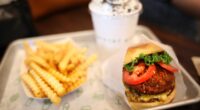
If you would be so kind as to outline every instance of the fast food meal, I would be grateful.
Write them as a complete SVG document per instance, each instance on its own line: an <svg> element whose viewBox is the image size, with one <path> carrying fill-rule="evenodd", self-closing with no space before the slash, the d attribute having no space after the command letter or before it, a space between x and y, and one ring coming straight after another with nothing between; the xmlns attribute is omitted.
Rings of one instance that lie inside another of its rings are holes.
<svg viewBox="0 0 200 110"><path fill-rule="evenodd" d="M160 47L152 43L148 43L135 47L129 47L125 56L123 70L123 80L126 90L125 88L125 93L129 103L132 108L137 109L141 109L143 108L156 106L164 104L169 103L174 99L176 91L175 78L175 77L174 73L178 72L178 69L174 67L170 64L172 60L172 57L164 50Z"/></svg>
<svg viewBox="0 0 200 110"><path fill-rule="evenodd" d="M87 58L85 54L87 50L86 48L82 48L78 47L71 41L70 41L63 43L49 43L42 41L37 40L39 41L35 41L36 47L35 51L27 42L24 42L24 47L26 54L25 63L28 71L27 71L21 75L22 82L26 87L32 94L34 99L35 98L48 98L55 104L59 104L61 101L61 97L77 88L86 81L87 75L87 68L95 61L97 57L95 53Z"/></svg>

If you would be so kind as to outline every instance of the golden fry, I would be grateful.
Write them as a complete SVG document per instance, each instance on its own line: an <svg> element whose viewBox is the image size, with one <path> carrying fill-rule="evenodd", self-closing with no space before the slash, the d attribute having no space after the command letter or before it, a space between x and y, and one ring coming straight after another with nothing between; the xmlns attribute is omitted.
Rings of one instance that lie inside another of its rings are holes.
<svg viewBox="0 0 200 110"><path fill-rule="evenodd" d="M74 83L78 80L79 80L80 77L82 77L86 76L86 72L82 71L78 71L73 74L71 74L67 77L72 80L69 81L73 83Z"/></svg>
<svg viewBox="0 0 200 110"><path fill-rule="evenodd" d="M71 74L68 78L71 80L67 83L63 83L63 85L65 88L67 93L77 88L84 82L83 79L86 79L86 72L84 71L80 72L78 72L74 74Z"/></svg>
<svg viewBox="0 0 200 110"><path fill-rule="evenodd" d="M43 59L42 58L35 55L34 55L27 57L26 61L27 59L27 63L29 63L34 62L41 66L45 68L49 68L50 67L48 63Z"/></svg>
<svg viewBox="0 0 200 110"><path fill-rule="evenodd" d="M51 68L49 68L49 73L51 74L60 81L62 82L66 82L65 83L70 81L72 79L67 78L66 76L59 72Z"/></svg>
<svg viewBox="0 0 200 110"><path fill-rule="evenodd" d="M34 79L27 73L26 73L22 75L21 78L28 87L32 92L35 97L41 98L45 96L43 92L42 92L40 88Z"/></svg>
<svg viewBox="0 0 200 110"><path fill-rule="evenodd" d="M48 62L50 66L50 68L55 69L56 71L57 67L57 66L53 60L54 59L50 59Z"/></svg>
<svg viewBox="0 0 200 110"><path fill-rule="evenodd" d="M65 50L60 50L62 51L58 51L54 56L53 59L56 64L58 64L64 56L66 52Z"/></svg>
<svg viewBox="0 0 200 110"><path fill-rule="evenodd" d="M72 61L70 62L76 65L78 63L80 62L78 61L81 61L85 58L83 57L85 53L87 50L87 48L82 48L78 51L80 52L78 52L74 55L75 56L70 59Z"/></svg>
<svg viewBox="0 0 200 110"><path fill-rule="evenodd" d="M75 66L77 66L72 63L68 65L66 69L66 72L72 71L75 67Z"/></svg>
<svg viewBox="0 0 200 110"><path fill-rule="evenodd" d="M68 48L69 45L73 45L71 41L68 41L64 43L52 43L51 45L55 46L55 47L60 49L61 50Z"/></svg>
<svg viewBox="0 0 200 110"><path fill-rule="evenodd" d="M66 71L71 71L80 63L84 61L84 55L83 55L87 50L87 48L84 48L80 49L80 51L76 53L73 57L70 58L70 62L68 66L67 64Z"/></svg>
<svg viewBox="0 0 200 110"><path fill-rule="evenodd" d="M61 98L46 84L40 77L40 76L37 75L34 71L30 71L30 73L34 78L44 92L47 97L55 104L57 105L58 104L61 102Z"/></svg>
<svg viewBox="0 0 200 110"><path fill-rule="evenodd" d="M36 43L37 47L47 51L50 51L54 52L58 51L59 48L57 48L54 46L50 44L40 40L36 41Z"/></svg>
<svg viewBox="0 0 200 110"><path fill-rule="evenodd" d="M76 89L82 85L80 84L82 84L86 81L86 77L81 77L80 79L70 85L66 85L67 92L70 92Z"/></svg>
<svg viewBox="0 0 200 110"><path fill-rule="evenodd" d="M70 58L73 57L74 53L76 52L74 48L73 48L68 52L67 52L63 59L61 61L58 66L61 71L65 71L69 62Z"/></svg>
<svg viewBox="0 0 200 110"><path fill-rule="evenodd" d="M41 68L41 67L34 63L31 63L30 65L31 69L35 70L38 75L54 89L55 92L56 90L56 92L59 96L63 96L65 93L65 89L61 83L52 75L50 74L45 70Z"/></svg>
<svg viewBox="0 0 200 110"><path fill-rule="evenodd" d="M87 59L86 60L82 65L81 64L79 68L83 70L84 69L85 69L90 65L97 59L97 55L95 54L92 55Z"/></svg>
<svg viewBox="0 0 200 110"><path fill-rule="evenodd" d="M71 64L76 65L78 62L78 58L76 54L75 56L70 59Z"/></svg>
<svg viewBox="0 0 200 110"><path fill-rule="evenodd" d="M45 60L48 60L50 58L47 56L47 52L45 52L41 49L39 47L36 51L35 56L36 54L39 58L40 57Z"/></svg>
<svg viewBox="0 0 200 110"><path fill-rule="evenodd" d="M77 65L79 66L75 68L73 72L72 70L72 74L76 73L78 71L84 70L85 69L97 59L97 55L95 54L94 54L90 56L86 61L79 65Z"/></svg>
<svg viewBox="0 0 200 110"><path fill-rule="evenodd" d="M67 52L71 50L70 49L74 47L74 46L71 42L67 42L67 43L61 45L60 43L60 46L58 45L56 45L60 47L57 47L60 49L56 54L56 56L54 56L54 59L57 64L60 62L61 62L61 61Z"/></svg>

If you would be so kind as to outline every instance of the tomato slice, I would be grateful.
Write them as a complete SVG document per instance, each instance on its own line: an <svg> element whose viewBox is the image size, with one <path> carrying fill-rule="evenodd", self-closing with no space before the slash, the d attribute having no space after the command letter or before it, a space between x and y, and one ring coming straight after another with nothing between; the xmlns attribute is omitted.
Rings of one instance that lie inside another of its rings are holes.
<svg viewBox="0 0 200 110"><path fill-rule="evenodd" d="M138 75L144 72L145 68L145 63L141 62L143 63L140 63L136 66L134 67L133 72L134 73Z"/></svg>
<svg viewBox="0 0 200 110"><path fill-rule="evenodd" d="M173 67L170 65L160 62L158 64L163 68L173 73L178 72L178 68L177 70L175 67Z"/></svg>
<svg viewBox="0 0 200 110"><path fill-rule="evenodd" d="M126 84L135 85L142 83L146 81L154 75L156 71L156 66L153 64L154 65L150 65L145 73L140 76L139 76L135 73L134 72L130 75L128 71L124 71L123 74L123 79Z"/></svg>

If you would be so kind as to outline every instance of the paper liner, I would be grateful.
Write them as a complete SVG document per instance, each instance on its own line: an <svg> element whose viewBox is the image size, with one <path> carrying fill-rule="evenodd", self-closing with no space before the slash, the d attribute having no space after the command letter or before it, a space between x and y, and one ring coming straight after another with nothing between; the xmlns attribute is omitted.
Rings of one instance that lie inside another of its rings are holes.
<svg viewBox="0 0 200 110"><path fill-rule="evenodd" d="M106 60L103 64L102 67L102 73L103 71L102 79L103 83L111 89L123 96L124 99L129 106L130 108L130 106L126 97L125 93L125 89L124 85L122 81L122 72L124 57L129 46L135 46L147 43L153 43L159 46L169 53L169 55L173 58L173 62L171 64L177 68L179 68L179 64L180 65L176 56L173 50L170 46L163 44L159 42L148 39L146 36L142 35L140 36L135 37L128 43L130 44L125 45L117 52ZM183 77L181 73L180 68L178 72L179 73L175 73L176 87L176 94L175 99L171 103L183 100L186 95L186 85L184 84Z"/></svg>
<svg viewBox="0 0 200 110"><path fill-rule="evenodd" d="M198 56L193 56L192 59L192 61L196 69L199 76L200 76L200 57Z"/></svg>

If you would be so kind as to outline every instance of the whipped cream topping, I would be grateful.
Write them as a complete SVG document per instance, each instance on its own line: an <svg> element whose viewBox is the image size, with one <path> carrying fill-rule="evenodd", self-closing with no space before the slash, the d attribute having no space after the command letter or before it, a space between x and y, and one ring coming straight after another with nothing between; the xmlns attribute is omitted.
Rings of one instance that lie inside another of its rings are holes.
<svg viewBox="0 0 200 110"><path fill-rule="evenodd" d="M92 1L89 6L92 11L103 14L110 15L114 15L112 16L119 15L128 15L133 13L141 7L138 6L140 6L138 2L138 0L92 0Z"/></svg>

